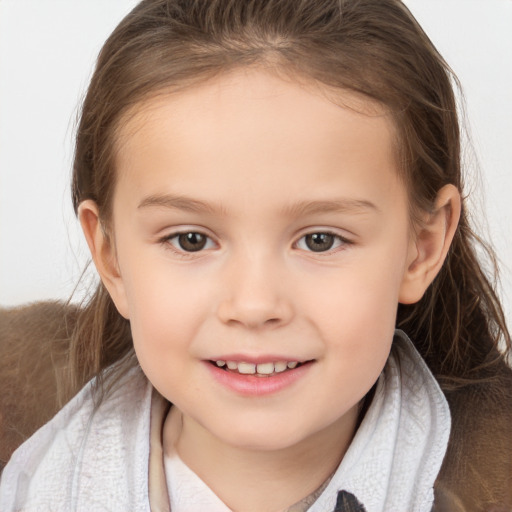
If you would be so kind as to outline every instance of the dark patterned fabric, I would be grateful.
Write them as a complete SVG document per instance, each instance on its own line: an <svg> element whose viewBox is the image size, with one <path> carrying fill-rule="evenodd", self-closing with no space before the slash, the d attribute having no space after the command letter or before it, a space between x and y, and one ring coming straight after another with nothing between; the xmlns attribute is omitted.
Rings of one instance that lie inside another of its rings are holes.
<svg viewBox="0 0 512 512"><path fill-rule="evenodd" d="M336 506L333 512L366 512L365 507L357 499L354 495L346 491L338 491Z"/></svg>

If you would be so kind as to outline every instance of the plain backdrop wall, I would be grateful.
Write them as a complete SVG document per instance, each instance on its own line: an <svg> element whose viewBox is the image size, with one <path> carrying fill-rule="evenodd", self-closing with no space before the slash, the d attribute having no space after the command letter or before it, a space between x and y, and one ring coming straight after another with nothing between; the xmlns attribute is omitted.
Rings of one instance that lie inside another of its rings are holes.
<svg viewBox="0 0 512 512"><path fill-rule="evenodd" d="M0 305L8 306L41 299L69 297L88 259L87 250L71 208L69 185L74 125L79 103L91 74L94 61L104 39L134 4L136 0L0 0ZM479 231L485 240L492 240L500 258L503 284L502 294L510 323L512 316L512 0L407 0L407 4L462 81L467 103L467 127L471 135L474 152L467 150L471 173L468 183ZM80 298L86 290L81 287L75 297Z"/></svg>

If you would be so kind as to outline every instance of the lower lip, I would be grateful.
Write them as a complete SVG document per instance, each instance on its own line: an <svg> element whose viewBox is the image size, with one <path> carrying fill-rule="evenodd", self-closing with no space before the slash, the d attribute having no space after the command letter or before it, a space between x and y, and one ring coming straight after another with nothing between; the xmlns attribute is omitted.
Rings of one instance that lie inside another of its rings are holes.
<svg viewBox="0 0 512 512"><path fill-rule="evenodd" d="M205 361L206 366L216 380L225 387L241 395L250 396L262 396L277 393L291 386L303 377L309 370L313 363L313 361L305 363L294 369L290 369L280 373L276 373L271 376L265 377L260 377L253 375L245 375L225 370Z"/></svg>

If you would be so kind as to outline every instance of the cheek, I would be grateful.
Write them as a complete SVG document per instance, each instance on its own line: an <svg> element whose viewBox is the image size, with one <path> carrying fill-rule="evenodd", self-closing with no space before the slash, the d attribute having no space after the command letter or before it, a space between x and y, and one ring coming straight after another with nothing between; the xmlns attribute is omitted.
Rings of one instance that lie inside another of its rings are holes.
<svg viewBox="0 0 512 512"><path fill-rule="evenodd" d="M193 352L195 338L204 323L210 308L211 291L202 283L187 277L186 273L177 271L171 272L166 261L154 261L145 265L139 260L131 266L125 278L125 286L130 312L130 321L135 350L142 367L168 367L176 360L176 356Z"/></svg>
<svg viewBox="0 0 512 512"><path fill-rule="evenodd" d="M374 288L366 288L361 285L356 293L352 293L349 298L339 301L334 312L331 308L330 318L324 313L323 329L326 336L331 342L331 348L334 360L346 361L346 371L351 373L356 381L373 383L380 373L387 359L395 327L397 304L395 300L390 300L389 294L377 294Z"/></svg>
<svg viewBox="0 0 512 512"><path fill-rule="evenodd" d="M315 321L337 364L344 366L341 370L345 375L349 374L364 387L373 383L380 373L388 357L395 327L399 291L403 273L403 261L390 259L398 255L386 250L387 254L367 260L358 258L333 275L320 286L321 292L309 297L311 320Z"/></svg>
<svg viewBox="0 0 512 512"><path fill-rule="evenodd" d="M357 332L370 332L377 331L382 328L387 330L395 325L398 298L402 275L401 271L398 267L389 265L358 265L349 265L332 274L323 282L309 287L314 293L310 293L308 298L313 317L322 318L321 323L327 331L334 333L339 332L345 333L345 337L350 338L350 334L354 335L354 339L358 339Z"/></svg>
<svg viewBox="0 0 512 512"><path fill-rule="evenodd" d="M131 318L130 322L135 352L141 368L153 385L165 396L169 399L175 399L172 391L180 388L180 384L187 376L193 339L197 322L191 321L194 314L185 297L181 296L165 287L158 286L148 291L142 287L138 287L136 299L131 300Z"/></svg>

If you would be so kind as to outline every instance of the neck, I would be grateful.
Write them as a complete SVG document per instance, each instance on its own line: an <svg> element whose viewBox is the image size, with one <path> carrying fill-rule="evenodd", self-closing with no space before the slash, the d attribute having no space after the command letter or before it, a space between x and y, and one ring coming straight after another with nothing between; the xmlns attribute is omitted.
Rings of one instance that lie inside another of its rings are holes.
<svg viewBox="0 0 512 512"><path fill-rule="evenodd" d="M356 405L341 418L321 431L312 435L295 445L276 450L255 450L231 445L213 435L192 419L183 415L181 432L174 439L175 447L181 458L231 510L249 512L273 512L287 509L314 492L335 472L351 441L356 427L358 412ZM165 439L169 437L167 425L164 431L164 446L168 446Z"/></svg>

